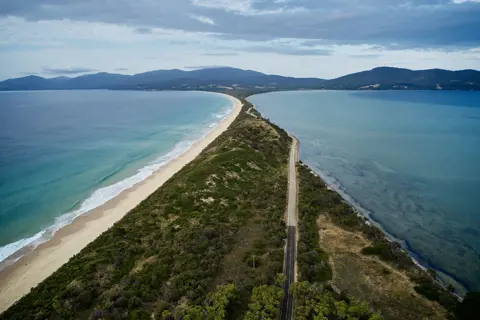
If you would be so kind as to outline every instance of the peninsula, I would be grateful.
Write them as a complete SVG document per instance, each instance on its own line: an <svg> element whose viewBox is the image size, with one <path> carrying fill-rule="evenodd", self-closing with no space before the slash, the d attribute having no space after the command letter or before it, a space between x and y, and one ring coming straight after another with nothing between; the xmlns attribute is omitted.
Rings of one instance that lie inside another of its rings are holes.
<svg viewBox="0 0 480 320"><path fill-rule="evenodd" d="M468 319L474 297L470 296L460 303L454 295L435 281L435 276L417 267L400 246L387 240L381 231L370 224L305 165L298 161L297 145L287 132L263 117L245 98L249 92L236 91L236 108L218 129L184 155L141 185L89 216L72 224L71 229L59 232L54 239L1 273L0 290L2 312L0 319L279 319L309 319L322 317L329 319L443 319L447 318Z"/></svg>

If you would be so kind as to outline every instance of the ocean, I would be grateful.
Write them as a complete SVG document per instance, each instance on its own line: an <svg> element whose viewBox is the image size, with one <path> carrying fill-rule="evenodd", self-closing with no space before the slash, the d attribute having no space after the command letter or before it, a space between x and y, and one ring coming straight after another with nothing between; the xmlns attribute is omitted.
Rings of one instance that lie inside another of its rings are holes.
<svg viewBox="0 0 480 320"><path fill-rule="evenodd" d="M44 91L0 92L0 263L19 250L26 247L30 249L47 240L60 228L70 223L77 217L101 205L150 176L156 170L183 153L197 140L203 137L234 109L232 101L224 96L198 92L93 91Z"/></svg>
<svg viewBox="0 0 480 320"><path fill-rule="evenodd" d="M441 279L448 283L454 283L459 291L470 290L480 290L480 92L435 91L298 91L262 94L248 97L261 113L300 139L300 159L309 165L333 188L342 194L344 198L375 222L394 239L400 242L416 260L425 266L436 269Z"/></svg>

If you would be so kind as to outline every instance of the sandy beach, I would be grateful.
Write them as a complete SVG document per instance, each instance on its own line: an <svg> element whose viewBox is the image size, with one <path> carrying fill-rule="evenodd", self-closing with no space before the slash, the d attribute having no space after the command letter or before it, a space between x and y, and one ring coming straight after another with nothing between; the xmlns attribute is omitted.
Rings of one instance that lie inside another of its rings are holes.
<svg viewBox="0 0 480 320"><path fill-rule="evenodd" d="M87 245L112 226L162 185L176 173L193 160L212 142L229 127L241 111L242 104L238 99L228 96L234 103L233 111L228 115L203 139L198 141L182 155L156 171L153 175L130 189L124 191L120 195L94 210L78 218L72 223L59 230L52 239L42 244L0 272L0 314L41 282L53 273L73 256L78 253Z"/></svg>

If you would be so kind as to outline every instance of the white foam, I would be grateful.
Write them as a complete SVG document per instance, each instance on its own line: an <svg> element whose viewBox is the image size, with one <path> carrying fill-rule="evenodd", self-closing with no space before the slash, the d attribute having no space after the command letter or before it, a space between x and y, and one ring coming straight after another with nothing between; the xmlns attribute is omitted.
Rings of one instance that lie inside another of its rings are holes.
<svg viewBox="0 0 480 320"><path fill-rule="evenodd" d="M6 245L0 248L0 262L4 261L9 257L21 250L25 248L32 250L42 243L47 241L61 228L71 223L78 217L95 209L118 196L123 191L129 189L148 178L157 170L164 166L169 162L177 158L187 151L195 142L204 138L210 132L234 110L230 106L227 111L211 115L220 121L210 123L206 129L198 140L186 140L178 143L172 150L158 158L146 166L138 170L136 174L112 185L101 188L95 191L81 204L79 208L56 218L53 224L31 237L20 240ZM16 256L12 263L20 258Z"/></svg>
<svg viewBox="0 0 480 320"><path fill-rule="evenodd" d="M40 232L29 238L23 239L22 239L13 243L8 244L0 248L0 262L4 261L7 258L19 250L32 244L41 239L45 232L45 230L44 230Z"/></svg>
<svg viewBox="0 0 480 320"><path fill-rule="evenodd" d="M23 239L7 245L0 248L0 263L16 252L26 247L33 249L53 236L54 233L63 227L71 223L79 216L95 209L116 197L123 191L131 188L151 176L155 171L164 166L170 161L178 157L188 150L193 145L195 141L186 140L179 143L168 153L158 158L148 165L138 170L136 174L112 185L98 189L91 194L81 205L80 208L60 216L56 218L53 224L29 238Z"/></svg>
<svg viewBox="0 0 480 320"><path fill-rule="evenodd" d="M221 119L228 115L232 110L233 109L228 109L227 111L215 114L214 115L215 118L220 119Z"/></svg>

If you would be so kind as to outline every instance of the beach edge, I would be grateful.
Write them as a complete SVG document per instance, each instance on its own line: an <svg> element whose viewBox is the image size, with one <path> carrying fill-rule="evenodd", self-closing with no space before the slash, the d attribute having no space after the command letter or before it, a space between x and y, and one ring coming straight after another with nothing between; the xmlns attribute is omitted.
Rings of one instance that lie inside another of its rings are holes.
<svg viewBox="0 0 480 320"><path fill-rule="evenodd" d="M0 313L6 310L36 286L56 271L71 258L106 231L149 196L158 189L185 166L195 159L203 150L228 129L240 113L243 105L240 100L227 94L208 92L203 92L209 94L222 95L230 100L233 105L230 113L201 139L197 141L184 153L157 170L148 178L129 189L125 190L116 197L93 210L76 218L73 222L58 230L51 239L41 244L32 251L27 253L15 262L0 271Z"/></svg>

